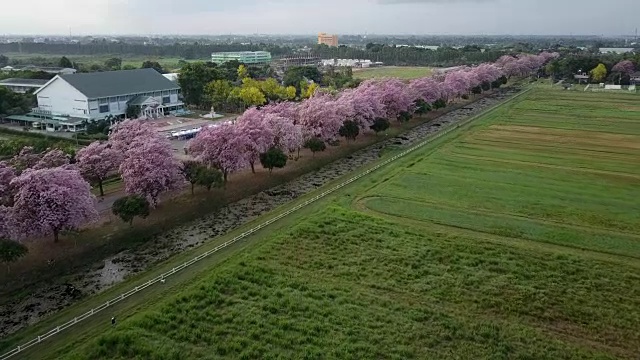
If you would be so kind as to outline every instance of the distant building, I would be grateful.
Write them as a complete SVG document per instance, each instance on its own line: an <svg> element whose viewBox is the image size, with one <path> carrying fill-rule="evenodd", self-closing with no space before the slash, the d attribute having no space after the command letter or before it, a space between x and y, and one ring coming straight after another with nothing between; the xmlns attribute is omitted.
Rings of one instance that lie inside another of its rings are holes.
<svg viewBox="0 0 640 360"><path fill-rule="evenodd" d="M163 74L164 77L171 81L176 82L178 81L178 78L179 74L177 73L166 73L168 74Z"/></svg>
<svg viewBox="0 0 640 360"><path fill-rule="evenodd" d="M275 62L276 68L283 70L296 66L308 66L317 67L321 62L319 57L308 54L303 55L298 55L286 56L279 59Z"/></svg>
<svg viewBox="0 0 640 360"><path fill-rule="evenodd" d="M371 60L353 59L326 59L321 61L323 66L341 67L364 68L375 67L385 65L381 62L372 62Z"/></svg>
<svg viewBox="0 0 640 360"><path fill-rule="evenodd" d="M599 48L599 52L603 54L612 53L621 54L633 52L636 49L632 48Z"/></svg>
<svg viewBox="0 0 640 360"><path fill-rule="evenodd" d="M124 118L129 107L137 107L141 116L154 118L163 116L183 109L184 105L179 97L180 89L177 84L169 80L153 69L137 69L116 71L60 75L56 76L34 93L37 97L38 107L26 115L10 116L5 119L24 125L31 125L51 131L81 131L86 121L100 120L109 117Z"/></svg>
<svg viewBox="0 0 640 360"><path fill-rule="evenodd" d="M46 84L49 80L35 79L8 78L10 79L1 80L0 85L7 88L12 91L18 93L26 93L30 91L36 91Z"/></svg>
<svg viewBox="0 0 640 360"><path fill-rule="evenodd" d="M337 47L338 45L338 36L336 35L332 35L324 33L320 33L318 36L318 44L323 44L332 47Z"/></svg>
<svg viewBox="0 0 640 360"><path fill-rule="evenodd" d="M226 62L235 60L245 64L251 65L256 64L267 64L271 62L272 58L270 52L264 51L245 51L241 52L223 52L213 53L211 58L213 63L220 65Z"/></svg>
<svg viewBox="0 0 640 360"><path fill-rule="evenodd" d="M640 85L640 70L639 72L635 72L631 74L630 75L630 84L633 85Z"/></svg>
<svg viewBox="0 0 640 360"><path fill-rule="evenodd" d="M61 75L64 74L74 74L78 71L72 68L50 67L40 67L32 65L27 65L23 66L6 66L0 69L1 71L5 72L22 71L45 72L51 74Z"/></svg>

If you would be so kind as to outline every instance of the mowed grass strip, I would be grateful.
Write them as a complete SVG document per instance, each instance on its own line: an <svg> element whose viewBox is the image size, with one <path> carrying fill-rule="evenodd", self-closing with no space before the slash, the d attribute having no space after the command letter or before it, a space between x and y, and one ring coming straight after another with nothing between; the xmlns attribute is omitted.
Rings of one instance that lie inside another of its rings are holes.
<svg viewBox="0 0 640 360"><path fill-rule="evenodd" d="M89 343L72 345L62 359L123 359L135 357L148 359L289 358L367 359L374 358L528 358L571 359L631 357L637 355L639 341L636 329L640 299L636 285L640 279L636 270L604 262L588 262L570 254L543 253L443 234L427 233L334 205L304 221L286 233L275 237L229 261L176 297L168 299L156 308L136 315Z"/></svg>
<svg viewBox="0 0 640 360"><path fill-rule="evenodd" d="M526 217L495 213L491 213L483 209L476 210L451 207L446 207L439 203L425 203L402 199L376 197L363 199L361 204L376 212L421 221L427 221L443 225L461 228L514 239L524 239L602 252L617 255L633 257L640 260L640 235L610 232L571 226L565 224L531 219Z"/></svg>
<svg viewBox="0 0 640 360"><path fill-rule="evenodd" d="M430 76L433 70L429 67L409 67L393 66L391 67L384 67L360 69L354 71L353 74L354 78L366 80L367 79L389 77L399 78L407 80Z"/></svg>

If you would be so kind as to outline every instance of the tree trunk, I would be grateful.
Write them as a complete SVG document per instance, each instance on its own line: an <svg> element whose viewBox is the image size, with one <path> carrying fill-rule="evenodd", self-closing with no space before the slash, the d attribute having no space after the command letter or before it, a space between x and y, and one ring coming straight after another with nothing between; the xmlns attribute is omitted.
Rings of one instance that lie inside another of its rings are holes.
<svg viewBox="0 0 640 360"><path fill-rule="evenodd" d="M194 195L194 188L195 184L193 183L191 183L191 194Z"/></svg>
<svg viewBox="0 0 640 360"><path fill-rule="evenodd" d="M98 179L98 183L100 192L100 196L103 197L104 197L103 182L103 181L101 178L99 181Z"/></svg>
<svg viewBox="0 0 640 360"><path fill-rule="evenodd" d="M134 218L133 216L129 222L129 225L132 227L134 219Z"/></svg>
<svg viewBox="0 0 640 360"><path fill-rule="evenodd" d="M254 165L254 161L250 161L250 164L253 175L254 174L256 173L255 170Z"/></svg>
<svg viewBox="0 0 640 360"><path fill-rule="evenodd" d="M223 173L223 177L225 185L227 183L228 171L225 170Z"/></svg>
<svg viewBox="0 0 640 360"><path fill-rule="evenodd" d="M298 147L297 152L297 157L296 162L300 157L300 149L302 148Z"/></svg>
<svg viewBox="0 0 640 360"><path fill-rule="evenodd" d="M53 229L54 239L54 243L58 243L59 241L59 230L57 229Z"/></svg>

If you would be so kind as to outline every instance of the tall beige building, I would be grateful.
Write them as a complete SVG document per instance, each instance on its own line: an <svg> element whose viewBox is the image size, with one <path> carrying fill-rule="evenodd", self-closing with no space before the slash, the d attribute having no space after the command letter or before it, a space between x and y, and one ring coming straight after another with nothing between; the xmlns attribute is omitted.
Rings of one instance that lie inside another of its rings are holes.
<svg viewBox="0 0 640 360"><path fill-rule="evenodd" d="M337 47L338 45L338 36L336 35L332 35L324 33L320 33L318 36L318 44L324 44L331 47Z"/></svg>

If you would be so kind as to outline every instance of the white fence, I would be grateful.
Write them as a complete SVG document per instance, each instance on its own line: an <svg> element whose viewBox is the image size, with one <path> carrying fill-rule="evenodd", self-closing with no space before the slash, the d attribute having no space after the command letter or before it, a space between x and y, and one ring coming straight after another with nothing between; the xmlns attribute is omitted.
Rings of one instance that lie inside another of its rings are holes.
<svg viewBox="0 0 640 360"><path fill-rule="evenodd" d="M186 268L223 249L270 225L275 222L319 200L353 182L403 157L412 152L460 127L465 125L503 104L498 104L460 123L450 126L435 134L427 137L427 139L378 164L367 170L313 197L235 237L201 254L163 274L139 286L134 287L128 291L77 317L48 331L0 356L0 360L5 360L53 336L66 329L135 294ZM525 90L510 99L514 99L529 91Z"/></svg>

